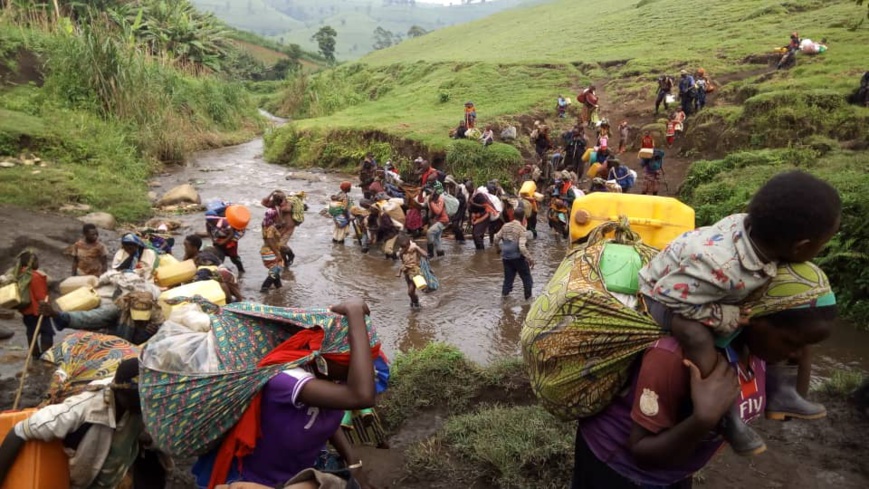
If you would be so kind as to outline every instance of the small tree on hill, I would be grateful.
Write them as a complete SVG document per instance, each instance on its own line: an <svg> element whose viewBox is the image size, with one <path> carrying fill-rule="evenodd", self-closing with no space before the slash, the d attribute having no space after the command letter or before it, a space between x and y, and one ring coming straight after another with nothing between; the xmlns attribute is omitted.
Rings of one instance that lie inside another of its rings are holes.
<svg viewBox="0 0 869 489"><path fill-rule="evenodd" d="M318 43L318 47L320 52L327 61L331 62L335 62L335 53L337 32L332 27L327 25L319 29L316 34L313 35L311 39Z"/></svg>
<svg viewBox="0 0 869 489"><path fill-rule="evenodd" d="M413 25L407 32L407 38L414 38L422 36L428 33L428 31L421 27L417 25Z"/></svg>
<svg viewBox="0 0 869 489"><path fill-rule="evenodd" d="M398 43L398 41L393 33L383 28L378 26L374 31L375 42L373 46L374 50L379 50L387 48L393 45Z"/></svg>

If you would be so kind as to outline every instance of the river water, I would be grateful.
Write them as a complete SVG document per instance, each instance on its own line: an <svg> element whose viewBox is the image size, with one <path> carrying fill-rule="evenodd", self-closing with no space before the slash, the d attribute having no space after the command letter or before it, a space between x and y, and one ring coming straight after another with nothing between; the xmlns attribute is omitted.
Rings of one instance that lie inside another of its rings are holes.
<svg viewBox="0 0 869 489"><path fill-rule="evenodd" d="M358 243L348 238L343 246L331 243L332 220L319 214L343 180L357 181L356 177L321 172L299 171L266 163L262 158L263 142L258 139L242 145L198 153L187 165L157 179L161 192L181 183L192 183L198 188L203 202L220 199L247 205L253 215L246 235L238 247L247 272L240 278L245 299L281 306L312 307L327 306L347 297L360 296L368 302L386 350L391 354L437 341L447 342L457 346L472 359L481 362L518 353L518 340L522 319L529 308L522 297L521 281L517 278L512 298L501 299L502 268L498 254L493 247L476 253L471 241L459 245L450 239L445 240L446 256L432 260L432 266L441 283L440 290L430 294L421 294L421 310L411 311L404 279L395 277L400 265L388 259L375 247L367 254L362 254ZM303 224L296 229L290 243L296 255L295 262L284 275L284 288L263 294L258 290L267 274L258 254L262 244L260 226L264 210L259 201L276 188L290 192L306 191L309 208ZM533 271L536 292L542 287L558 265L566 250L566 241L542 231L538 240L528 243L539 264ZM204 230L203 213L180 217L188 232ZM357 202L361 197L361 190L354 186L351 196Z"/></svg>
<svg viewBox="0 0 869 489"><path fill-rule="evenodd" d="M438 341L455 345L474 361L486 363L500 357L516 355L522 321L529 307L522 298L521 281L517 278L512 297L501 298L502 267L499 256L492 247L477 253L470 241L462 245L446 239L446 256L434 259L432 266L441 283L440 291L421 295L422 310L411 312L403 278L395 277L399 266L374 248L367 254L362 254L359 245L348 238L345 245L331 244L332 221L320 214L342 180L358 181L352 176L326 173L318 170L302 171L269 164L262 159L263 144L260 138L242 145L197 153L187 165L157 179L161 192L181 183L192 183L197 187L204 202L221 199L249 206L253 215L247 235L240 241L240 252L247 271L240 281L246 299L278 306L326 306L347 297L360 295L367 301L387 352L392 354ZM260 224L264 210L259 201L275 189L307 192L309 208L304 223L297 228L290 243L296 255L295 262L285 274L284 288L263 294L258 290L267 273L258 256L261 242ZM869 370L869 334L858 332L850 325L841 325L830 340L818 347L816 360L819 373L833 368L854 367ZM539 225L539 239L528 242L537 264L533 271L535 295L544 286L562 259L567 248L566 241L549 233L545 222ZM204 216L199 213L180 217L189 232L204 230ZM357 201L362 197L359 188L354 186L352 197Z"/></svg>

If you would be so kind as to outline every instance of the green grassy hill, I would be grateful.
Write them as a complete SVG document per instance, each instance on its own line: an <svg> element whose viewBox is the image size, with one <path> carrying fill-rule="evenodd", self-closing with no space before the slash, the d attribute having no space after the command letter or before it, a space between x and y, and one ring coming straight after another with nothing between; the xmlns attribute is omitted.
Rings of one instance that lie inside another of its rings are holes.
<svg viewBox="0 0 869 489"><path fill-rule="evenodd" d="M411 26L417 25L429 31L478 19L521 5L538 3L546 0L502 0L465 5L445 6L434 4L418 3L414 5L387 5L381 1L357 0L195 0L195 4L203 10L212 12L232 26L271 37L284 43L295 43L311 51L318 48L309 38L323 25L330 25L338 31L337 54L338 59L356 59L373 50L374 39L373 32L378 26L405 37Z"/></svg>
<svg viewBox="0 0 869 489"><path fill-rule="evenodd" d="M705 68L718 88L708 108L688 121L685 133L668 157L679 164L671 185L675 193L686 174L690 183L683 197L696 207L702 224L739 209L763 179L746 177L745 172L760 176L796 166L823 174L831 168L854 215L862 216L869 159L869 108L847 104L846 97L858 87L869 49L869 26L859 24L867 9L850 0L707 0L699 11L680 0L561 0L537 6L503 12L482 20L437 31L311 77L296 80L270 109L297 122L268 135L265 157L271 161L299 165L353 167L366 151L406 164L419 153L446 162L447 171L479 179L496 177L508 183L530 152L527 135L535 118L546 118L559 132L573 122L552 120L555 99L559 93L574 97L578 90L594 82L602 91L602 114L611 119L628 119L635 129L662 126L652 115L656 78L662 71L676 76L679 70ZM476 102L479 125L493 124L497 132L508 123L520 127L518 142L484 148L469 141L452 142L447 132L459 122L465 100ZM825 256L852 283L859 283L869 255L869 229L855 221ZM799 55L795 69L776 71L774 49L785 44L793 30L816 41L826 37L830 50L818 56ZM869 286L857 292L841 291L850 307L869 295ZM867 242L856 263L852 245ZM633 157L625 156L627 165L637 167Z"/></svg>

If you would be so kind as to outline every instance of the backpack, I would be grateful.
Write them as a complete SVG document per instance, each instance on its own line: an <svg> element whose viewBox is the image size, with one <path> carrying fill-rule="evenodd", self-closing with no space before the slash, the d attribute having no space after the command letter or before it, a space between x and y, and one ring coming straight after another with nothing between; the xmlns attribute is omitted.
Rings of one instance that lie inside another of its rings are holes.
<svg viewBox="0 0 869 489"><path fill-rule="evenodd" d="M508 260L517 259L522 257L521 252L518 241L514 241L505 239L500 243L501 252L501 256L503 260Z"/></svg>
<svg viewBox="0 0 869 489"><path fill-rule="evenodd" d="M452 218L458 211L459 206L459 202L457 198L448 193L444 193L441 197L444 201L445 206L445 210L448 216L448 217Z"/></svg>
<svg viewBox="0 0 869 489"><path fill-rule="evenodd" d="M663 166L663 156L664 158L663 152L659 153L660 150L655 150L654 155L653 153L653 158L649 160L648 169L656 172L662 170Z"/></svg>

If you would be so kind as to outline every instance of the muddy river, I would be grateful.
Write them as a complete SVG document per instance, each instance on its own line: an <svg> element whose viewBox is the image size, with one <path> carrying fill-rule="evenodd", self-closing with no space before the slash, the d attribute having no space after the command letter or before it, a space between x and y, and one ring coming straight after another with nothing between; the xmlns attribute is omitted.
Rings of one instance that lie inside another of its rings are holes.
<svg viewBox="0 0 869 489"><path fill-rule="evenodd" d="M529 307L521 297L521 281L517 279L512 297L503 300L500 294L502 271L499 254L492 248L477 252L469 240L465 245L445 240L446 256L433 260L433 268L441 283L438 292L421 295L422 310L411 312L403 278L394 277L400 265L386 258L374 247L369 254L362 254L359 245L348 238L345 245L331 244L332 221L320 214L342 180L358 181L354 177L315 170L302 171L266 163L262 158L263 142L258 139L242 145L198 153L187 165L157 179L161 186L158 193L180 183L193 183L199 190L204 203L218 198L250 206L253 216L247 235L240 241L240 251L247 270L241 280L246 298L278 306L324 306L348 296L361 296L369 303L387 351L392 354L438 341L454 344L473 360L486 363L500 357L518 354L518 342L522 321ZM265 209L258 203L274 189L307 192L309 208L303 225L296 229L290 244L297 255L295 262L286 274L283 289L263 294L258 290L267 273L257 253L261 245L260 223ZM842 325L832 339L818 349L817 361L819 374L835 367L855 367L869 370L869 334L858 332L850 325ZM528 240L537 264L533 272L535 294L544 286L568 249L566 241L549 233L545 223L538 226L541 231L537 240ZM205 230L202 213L181 217L182 222L192 231ZM361 197L361 190L355 186L351 195L358 201Z"/></svg>
<svg viewBox="0 0 869 489"><path fill-rule="evenodd" d="M263 140L257 139L242 145L197 153L184 167L176 167L154 180L154 191L160 194L181 183L192 183L200 192L203 202L220 199L246 205L253 211L248 233L240 242L240 253L248 271L240 279L246 299L278 306L316 307L327 306L349 296L361 296L369 303L387 353L391 355L437 341L455 345L474 361L487 363L501 357L517 355L521 323L529 307L522 298L521 281L517 278L512 296L506 299L501 298L502 267L498 253L492 248L476 252L471 241L459 245L451 239L445 239L446 256L434 259L432 266L441 283L440 291L421 295L422 308L416 312L410 309L403 277L397 279L398 263L387 259L375 248L363 255L357 243L348 238L345 245L331 244L332 220L320 214L342 180L358 181L355 177L316 170L300 170L268 164L262 158ZM258 202L275 189L307 192L309 208L304 223L296 229L290 244L296 253L296 261L284 275L284 288L263 294L259 290L266 273L259 256L261 241L260 223L265 210ZM829 341L818 347L817 362L819 379L833 368L850 367L869 371L869 333L858 332L852 325L842 324ZM560 262L567 248L566 241L547 232L548 226L542 223L538 240L529 240L529 247L538 265L532 270L535 294L541 290ZM12 339L0 342L0 380L20 373L26 351L25 338L18 317L2 322L18 332ZM204 214L200 213L170 218L180 220L184 226L178 231L175 255L181 257L183 235L204 231ZM360 188L354 187L352 195L355 200L362 198ZM117 243L109 242L113 252Z"/></svg>

